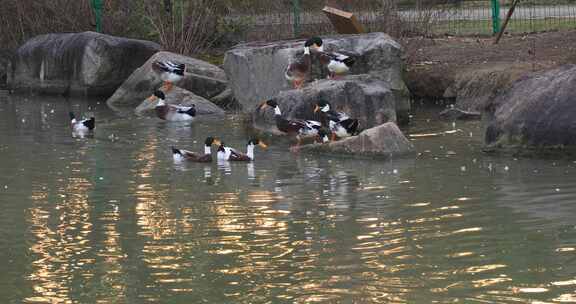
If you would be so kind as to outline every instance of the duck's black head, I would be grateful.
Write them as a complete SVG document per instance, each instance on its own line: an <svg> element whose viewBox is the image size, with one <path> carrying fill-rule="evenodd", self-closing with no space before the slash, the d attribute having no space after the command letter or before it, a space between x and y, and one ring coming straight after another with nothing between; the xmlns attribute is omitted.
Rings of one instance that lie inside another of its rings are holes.
<svg viewBox="0 0 576 304"><path fill-rule="evenodd" d="M219 152L224 152L225 150L225 146L224 142L221 142L217 150Z"/></svg>
<svg viewBox="0 0 576 304"><path fill-rule="evenodd" d="M317 102L314 111L315 113L319 111L324 112L328 112L330 109L330 103L324 99L320 98Z"/></svg>
<svg viewBox="0 0 576 304"><path fill-rule="evenodd" d="M160 99L164 100L165 98L165 96L164 92L160 91L161 90L157 90L154 92L154 96L155 96L159 99Z"/></svg>
<svg viewBox="0 0 576 304"><path fill-rule="evenodd" d="M219 145L220 143L220 142L217 138L211 137L207 137L205 140L205 146L210 146L214 144Z"/></svg>
<svg viewBox="0 0 576 304"><path fill-rule="evenodd" d="M256 138L253 138L249 140L248 143L249 147L251 145L255 146L257 145L263 148L267 148L267 145L263 142Z"/></svg>
<svg viewBox="0 0 576 304"><path fill-rule="evenodd" d="M322 107L329 106L330 106L330 103L324 99L322 98L321 98L317 101L317 105L322 108Z"/></svg>
<svg viewBox="0 0 576 304"><path fill-rule="evenodd" d="M278 104L275 100L271 99L270 99L266 101L265 104L273 108L277 107L278 105Z"/></svg>
<svg viewBox="0 0 576 304"><path fill-rule="evenodd" d="M321 47L323 44L323 40L319 37L312 37L307 40L304 45L306 47Z"/></svg>

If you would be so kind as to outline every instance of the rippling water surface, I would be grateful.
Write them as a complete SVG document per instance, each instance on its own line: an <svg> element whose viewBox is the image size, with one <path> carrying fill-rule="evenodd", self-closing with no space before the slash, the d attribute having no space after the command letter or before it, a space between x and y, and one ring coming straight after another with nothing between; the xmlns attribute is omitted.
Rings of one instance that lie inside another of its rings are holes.
<svg viewBox="0 0 576 304"><path fill-rule="evenodd" d="M200 151L206 135L218 135L228 144L242 149L249 137L241 117L229 115L224 121L169 123L114 113L101 101L11 97L0 101L0 297L0 303L410 303L551 303L576 302L576 165L572 159L532 159L482 154L480 123L437 123L428 111L416 110L412 125L406 129L420 153L416 158L380 161L288 153L288 141L267 138L270 147L267 151L257 150L255 163L209 164L174 164L168 147L177 146ZM73 138L69 131L67 114L71 110L82 113L95 112L98 127L93 138Z"/></svg>

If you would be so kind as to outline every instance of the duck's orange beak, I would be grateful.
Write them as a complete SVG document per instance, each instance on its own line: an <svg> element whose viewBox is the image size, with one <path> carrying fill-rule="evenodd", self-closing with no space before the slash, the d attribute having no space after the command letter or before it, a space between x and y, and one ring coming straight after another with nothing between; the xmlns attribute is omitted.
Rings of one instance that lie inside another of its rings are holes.
<svg viewBox="0 0 576 304"><path fill-rule="evenodd" d="M314 111L314 113L317 113L320 109L321 108L317 105L316 104Z"/></svg>
<svg viewBox="0 0 576 304"><path fill-rule="evenodd" d="M258 142L260 143L258 144L261 148L266 149L269 147L264 143L262 142Z"/></svg>
<svg viewBox="0 0 576 304"><path fill-rule="evenodd" d="M158 98L154 95L152 95L146 99L147 101L152 102L156 101Z"/></svg>
<svg viewBox="0 0 576 304"><path fill-rule="evenodd" d="M263 102L260 106L260 110L264 110L267 106L268 107L267 103L265 102Z"/></svg>
<svg viewBox="0 0 576 304"><path fill-rule="evenodd" d="M218 139L214 139L213 143L211 144L214 145L219 146L221 145L221 141Z"/></svg>

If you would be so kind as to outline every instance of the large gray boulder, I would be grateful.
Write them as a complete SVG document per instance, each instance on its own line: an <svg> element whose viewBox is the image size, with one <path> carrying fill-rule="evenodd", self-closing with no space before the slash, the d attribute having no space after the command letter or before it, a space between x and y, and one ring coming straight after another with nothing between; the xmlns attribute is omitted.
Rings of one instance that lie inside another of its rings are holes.
<svg viewBox="0 0 576 304"><path fill-rule="evenodd" d="M415 149L413 145L403 134L395 123L391 122L369 129L365 130L358 135L346 138L342 140L321 144L314 144L302 146L300 150L305 151L334 154L338 154L371 157L389 158L407 156L415 153Z"/></svg>
<svg viewBox="0 0 576 304"><path fill-rule="evenodd" d="M1 50L0 48L0 88L4 88L6 86L7 82L8 69L9 63L13 55L13 52L9 50Z"/></svg>
<svg viewBox="0 0 576 304"><path fill-rule="evenodd" d="M316 102L321 98L330 102L333 108L346 113L353 118L360 119L360 129L367 129L388 122L396 122L396 98L385 82L365 74L366 75L353 75L344 80L320 80L315 83L302 89L282 91L273 99L278 102L283 117L289 119L293 118L319 120L318 114L313 112ZM254 126L259 129L276 133L275 126L274 111L270 109L262 111L257 107L253 114Z"/></svg>
<svg viewBox="0 0 576 304"><path fill-rule="evenodd" d="M184 77L176 85L193 93L208 99L216 96L225 90L227 86L227 82L225 72L217 66L201 60L169 52L162 51L155 54L151 57L140 67L132 73L129 77L107 101L108 104L115 107L130 106L135 106L148 96L163 83L158 73L152 70L152 63L159 60L161 61L170 60L186 64L186 69Z"/></svg>
<svg viewBox="0 0 576 304"><path fill-rule="evenodd" d="M37 36L29 40L17 50L12 60L8 78L8 86L12 89L18 91L30 91L39 93L56 94L91 95L108 96L112 94L133 71L140 66L151 56L159 50L160 46L154 42L116 37L93 32L50 34Z"/></svg>
<svg viewBox="0 0 576 304"><path fill-rule="evenodd" d="M178 87L175 87L165 94L166 98L165 100L167 104L173 104L187 106L195 105L197 116L211 116L219 117L225 114L224 110L208 100L189 91ZM143 116L156 116L155 108L157 101L152 102L146 99L134 109L136 115Z"/></svg>
<svg viewBox="0 0 576 304"><path fill-rule="evenodd" d="M278 42L241 44L226 52L224 62L224 67L234 94L246 112L250 112L263 100L274 97L281 91L291 89L284 76L285 69L295 56L302 53L304 40L291 40ZM356 35L343 35L323 37L325 51L346 51L357 55L357 61L351 69L350 74L367 74L387 83L387 87L397 96L397 107L398 111L408 112L410 106L407 89L402 78L403 63L402 56L402 47L389 36L383 33L371 33ZM310 80L326 75L318 72L318 69L313 67L314 72ZM312 60L316 65L319 61L312 55Z"/></svg>
<svg viewBox="0 0 576 304"><path fill-rule="evenodd" d="M521 79L514 83L507 93L500 96L487 106L490 122L487 128L485 140L488 148L511 148L518 147L541 148L572 147L576 146L576 96L573 91L576 86L576 65L567 65L559 68Z"/></svg>

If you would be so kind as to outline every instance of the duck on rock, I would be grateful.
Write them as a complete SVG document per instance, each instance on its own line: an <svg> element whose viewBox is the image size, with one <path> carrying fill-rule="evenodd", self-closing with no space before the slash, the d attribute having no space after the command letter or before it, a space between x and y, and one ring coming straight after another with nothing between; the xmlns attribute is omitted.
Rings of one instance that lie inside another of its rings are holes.
<svg viewBox="0 0 576 304"><path fill-rule="evenodd" d="M196 115L195 105L188 106L190 107L168 104L167 104L165 100L166 97L163 91L156 90L153 95L147 99L152 102L158 101L155 107L155 111L157 116L161 119L169 121L189 121L194 119Z"/></svg>
<svg viewBox="0 0 576 304"><path fill-rule="evenodd" d="M163 87L166 92L172 89L174 82L177 82L183 78L186 66L182 63L179 63L171 61L156 61L152 63L152 68L155 72L159 74L161 79L164 81Z"/></svg>
<svg viewBox="0 0 576 304"><path fill-rule="evenodd" d="M219 161L254 161L254 150L257 145L265 149L267 148L267 145L258 139L250 139L248 142L245 154L225 145L224 143L221 143L218 149L217 156Z"/></svg>
<svg viewBox="0 0 576 304"><path fill-rule="evenodd" d="M212 155L211 148L214 144L214 146L218 146L222 143L216 138L210 137L206 137L204 144L204 152L203 154L190 151L173 147L172 148L173 157L174 161L179 162L184 160L194 162L212 162Z"/></svg>
<svg viewBox="0 0 576 304"><path fill-rule="evenodd" d="M342 138L358 134L359 120L351 118L345 113L336 111L332 109L330 103L322 99L318 101L314 110L315 114L319 112L321 118L321 122L324 127L328 127L332 135L332 140L337 139L335 137Z"/></svg>
<svg viewBox="0 0 576 304"><path fill-rule="evenodd" d="M295 119L288 120L282 117L281 111L276 101L271 99L272 100L268 100L261 105L259 109L263 110L269 107L274 108L274 115L276 126L279 131L292 135L296 136L297 142L298 147L301 141L301 137L317 136L319 130L321 126L320 122L311 120Z"/></svg>
<svg viewBox="0 0 576 304"><path fill-rule="evenodd" d="M322 39L318 37L314 37L307 40L304 44L304 53L302 57L298 58L293 62L288 65L285 71L285 78L292 83L293 87L297 89L301 88L304 83L310 72L311 66L311 50L319 52L323 51L322 43Z"/></svg>

